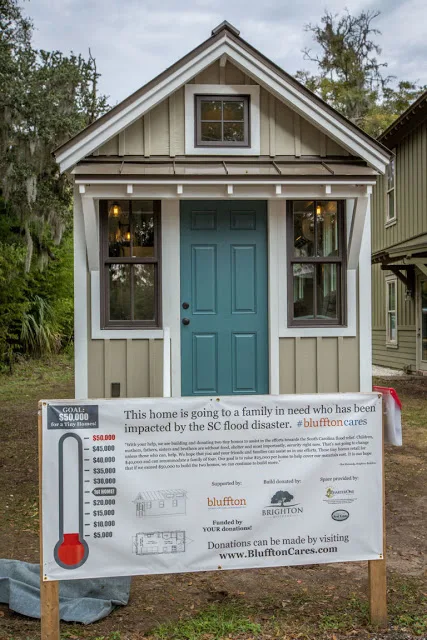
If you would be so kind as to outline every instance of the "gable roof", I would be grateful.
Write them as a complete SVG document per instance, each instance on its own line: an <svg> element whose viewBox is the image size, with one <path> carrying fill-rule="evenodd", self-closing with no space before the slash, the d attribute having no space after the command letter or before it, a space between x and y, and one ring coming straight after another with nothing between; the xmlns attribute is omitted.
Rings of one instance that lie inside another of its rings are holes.
<svg viewBox="0 0 427 640"><path fill-rule="evenodd" d="M379 139L387 148L392 149L407 135L412 131L420 124L427 119L427 91L426 91L415 101L379 136Z"/></svg>
<svg viewBox="0 0 427 640"><path fill-rule="evenodd" d="M54 154L62 172L69 169L128 126L193 78L197 74L223 56L225 56L269 91L326 134L334 139L353 154L360 157L383 174L390 157L388 149L360 129L240 37L239 31L225 21L213 30L211 37L182 58L57 149Z"/></svg>

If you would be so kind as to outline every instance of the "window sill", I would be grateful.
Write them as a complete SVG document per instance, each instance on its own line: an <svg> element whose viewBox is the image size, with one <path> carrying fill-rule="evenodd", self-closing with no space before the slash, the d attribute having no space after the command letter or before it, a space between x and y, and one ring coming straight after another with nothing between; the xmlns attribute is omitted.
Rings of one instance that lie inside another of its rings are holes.
<svg viewBox="0 0 427 640"><path fill-rule="evenodd" d="M393 219L386 222L385 223L385 228L388 228L393 226L397 224L397 218L393 218Z"/></svg>
<svg viewBox="0 0 427 640"><path fill-rule="evenodd" d="M327 327L288 327L279 329L279 338L294 338L299 337L303 338L310 337L354 337L357 335L355 323L354 326L349 326L345 327L341 326Z"/></svg>
<svg viewBox="0 0 427 640"><path fill-rule="evenodd" d="M398 343L396 343L386 342L386 348L389 349L398 349L399 347Z"/></svg>
<svg viewBox="0 0 427 640"><path fill-rule="evenodd" d="M161 339L164 337L164 333L163 329L132 329L128 328L118 329L103 329L92 327L92 339L101 339L105 340L118 339Z"/></svg>

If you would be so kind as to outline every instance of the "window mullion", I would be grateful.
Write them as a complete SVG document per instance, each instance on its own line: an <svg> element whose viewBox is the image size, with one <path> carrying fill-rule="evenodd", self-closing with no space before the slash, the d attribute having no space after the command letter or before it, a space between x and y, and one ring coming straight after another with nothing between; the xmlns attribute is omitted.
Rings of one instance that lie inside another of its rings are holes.
<svg viewBox="0 0 427 640"><path fill-rule="evenodd" d="M132 206L132 202L130 199L129 204L129 222L130 242L130 257L132 258L134 257L133 252L133 215Z"/></svg>
<svg viewBox="0 0 427 640"><path fill-rule="evenodd" d="M134 269L134 265L130 263L130 296L131 316L131 321L134 321Z"/></svg>
<svg viewBox="0 0 427 640"><path fill-rule="evenodd" d="M314 204L314 209L313 207L314 213L314 256L317 260L318 256L318 244L317 240L318 232L318 225L316 208L317 206L317 202L315 199Z"/></svg>

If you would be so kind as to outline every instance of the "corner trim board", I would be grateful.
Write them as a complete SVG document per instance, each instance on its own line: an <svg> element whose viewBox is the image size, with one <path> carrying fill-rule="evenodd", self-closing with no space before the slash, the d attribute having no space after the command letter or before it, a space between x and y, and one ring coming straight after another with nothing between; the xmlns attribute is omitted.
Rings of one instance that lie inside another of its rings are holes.
<svg viewBox="0 0 427 640"><path fill-rule="evenodd" d="M268 212L268 300L269 346L269 393L275 395L280 393L280 379L279 326L279 304L280 296L278 270L280 250L278 243L278 223L283 205L279 200L270 200L267 202Z"/></svg>
<svg viewBox="0 0 427 640"><path fill-rule="evenodd" d="M370 198L367 198L367 204L359 258L359 383L361 392L372 392L372 324L371 281L371 239L370 216ZM356 318L356 309L354 314Z"/></svg>
<svg viewBox="0 0 427 640"><path fill-rule="evenodd" d="M75 367L76 371L75 380L75 398L88 398L88 320L87 287L87 274L86 251L85 234L82 203L78 187L74 185L74 282L80 285L74 287L74 335Z"/></svg>

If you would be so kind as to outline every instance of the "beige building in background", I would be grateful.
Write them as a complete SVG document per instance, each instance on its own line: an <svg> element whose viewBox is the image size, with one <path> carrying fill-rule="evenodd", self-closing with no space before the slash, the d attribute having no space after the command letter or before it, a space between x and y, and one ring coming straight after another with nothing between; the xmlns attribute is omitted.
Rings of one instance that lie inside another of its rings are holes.
<svg viewBox="0 0 427 640"><path fill-rule="evenodd" d="M345 119L241 38L237 29L225 22L214 29L210 38L56 151L61 170L71 172L75 186L75 327L76 397L127 397L201 395L237 393L296 393L364 391L371 390L371 298L370 197L379 175L383 175L391 157L388 150Z"/></svg>

